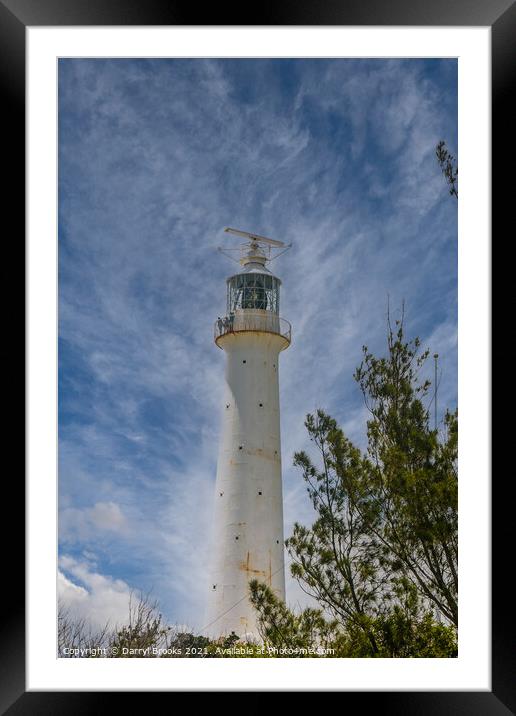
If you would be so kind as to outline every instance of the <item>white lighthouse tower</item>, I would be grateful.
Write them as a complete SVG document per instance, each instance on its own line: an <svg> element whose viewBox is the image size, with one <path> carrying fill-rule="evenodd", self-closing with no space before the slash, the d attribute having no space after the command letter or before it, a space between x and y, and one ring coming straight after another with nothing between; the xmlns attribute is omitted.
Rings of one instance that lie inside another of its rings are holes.
<svg viewBox="0 0 516 716"><path fill-rule="evenodd" d="M273 257L270 253L286 245L281 242L232 229L226 231L247 238L246 243L241 246L240 271L227 279L227 315L215 323L215 344L226 353L225 387L222 409L222 428L219 448L215 495L212 569L208 588L207 633L214 638L234 633L242 639L257 638L255 615L249 600L248 582L255 578L266 583L280 599L285 600L285 591L279 397L279 353L290 345L291 335L290 324L279 316L280 280L272 274L266 265Z"/></svg>

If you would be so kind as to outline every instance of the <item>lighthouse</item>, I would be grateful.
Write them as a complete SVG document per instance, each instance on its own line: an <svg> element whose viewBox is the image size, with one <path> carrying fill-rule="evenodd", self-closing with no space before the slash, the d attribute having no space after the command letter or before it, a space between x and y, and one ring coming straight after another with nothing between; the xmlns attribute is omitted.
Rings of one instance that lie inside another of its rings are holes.
<svg viewBox="0 0 516 716"><path fill-rule="evenodd" d="M291 326L280 314L280 279L269 270L267 264L288 248L284 243L227 227L227 232L247 239L240 247L240 270L227 279L227 300L226 315L217 319L214 334L215 344L225 352L225 382L221 408L222 418L214 499L212 557L207 599L206 632L213 638L235 634L244 640L259 640L255 614L249 599L249 580L256 579L268 585L280 600L285 600L284 552L279 389L279 354L291 343Z"/></svg>

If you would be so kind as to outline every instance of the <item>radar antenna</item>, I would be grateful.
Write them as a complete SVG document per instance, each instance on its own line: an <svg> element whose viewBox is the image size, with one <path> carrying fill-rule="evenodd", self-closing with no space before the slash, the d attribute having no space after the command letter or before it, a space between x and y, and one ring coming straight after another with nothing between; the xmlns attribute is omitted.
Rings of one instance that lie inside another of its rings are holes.
<svg viewBox="0 0 516 716"><path fill-rule="evenodd" d="M239 264L247 263L252 256L270 262L291 248L292 243L289 244L253 233L239 230L227 226L223 231L248 239L245 243L241 244L237 249L228 247L219 247L219 251L234 260L237 260L225 252L230 251L240 250L241 256ZM284 249L273 256L272 251L275 249Z"/></svg>
<svg viewBox="0 0 516 716"><path fill-rule="evenodd" d="M279 241L248 232L242 231L228 227L224 229L226 233L230 233L250 239L251 242L262 243L277 247L281 247L286 246L284 242Z"/></svg>

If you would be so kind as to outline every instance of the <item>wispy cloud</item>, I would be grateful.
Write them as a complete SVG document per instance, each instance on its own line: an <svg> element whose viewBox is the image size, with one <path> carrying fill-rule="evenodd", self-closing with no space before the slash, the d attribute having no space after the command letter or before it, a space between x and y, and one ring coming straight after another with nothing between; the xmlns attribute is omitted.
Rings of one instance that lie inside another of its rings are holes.
<svg viewBox="0 0 516 716"><path fill-rule="evenodd" d="M81 509L70 507L61 511L59 518L61 538L65 541L82 540L88 540L91 534L111 532L123 535L127 533L129 528L128 521L118 505L113 502L97 502L93 507Z"/></svg>

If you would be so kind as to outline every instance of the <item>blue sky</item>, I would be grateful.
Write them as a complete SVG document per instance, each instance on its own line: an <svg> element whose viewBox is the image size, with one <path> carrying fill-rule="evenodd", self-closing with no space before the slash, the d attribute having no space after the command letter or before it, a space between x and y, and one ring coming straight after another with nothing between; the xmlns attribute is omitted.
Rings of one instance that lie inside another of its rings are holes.
<svg viewBox="0 0 516 716"><path fill-rule="evenodd" d="M407 334L440 354L439 408L457 406L457 202L449 194L433 153L440 138L457 155L457 64L455 60L264 60L64 59L59 64L59 591L69 608L98 624L123 620L130 590L151 592L169 621L201 630L208 574L211 510L224 373L224 354L213 343L213 322L225 310L225 280L236 266L214 249L231 243L223 228L230 225L292 243L294 247L270 267L282 278L281 315L292 323L293 343L281 356L280 383L285 532L288 537L295 521L309 523L314 518L300 473L291 466L294 451L308 448L304 417L319 406L337 418L350 438L363 447L366 416L362 395L352 377L364 343L375 353L384 353L387 296L395 318L404 299ZM287 574L287 599L293 607L306 603L305 596Z"/></svg>

